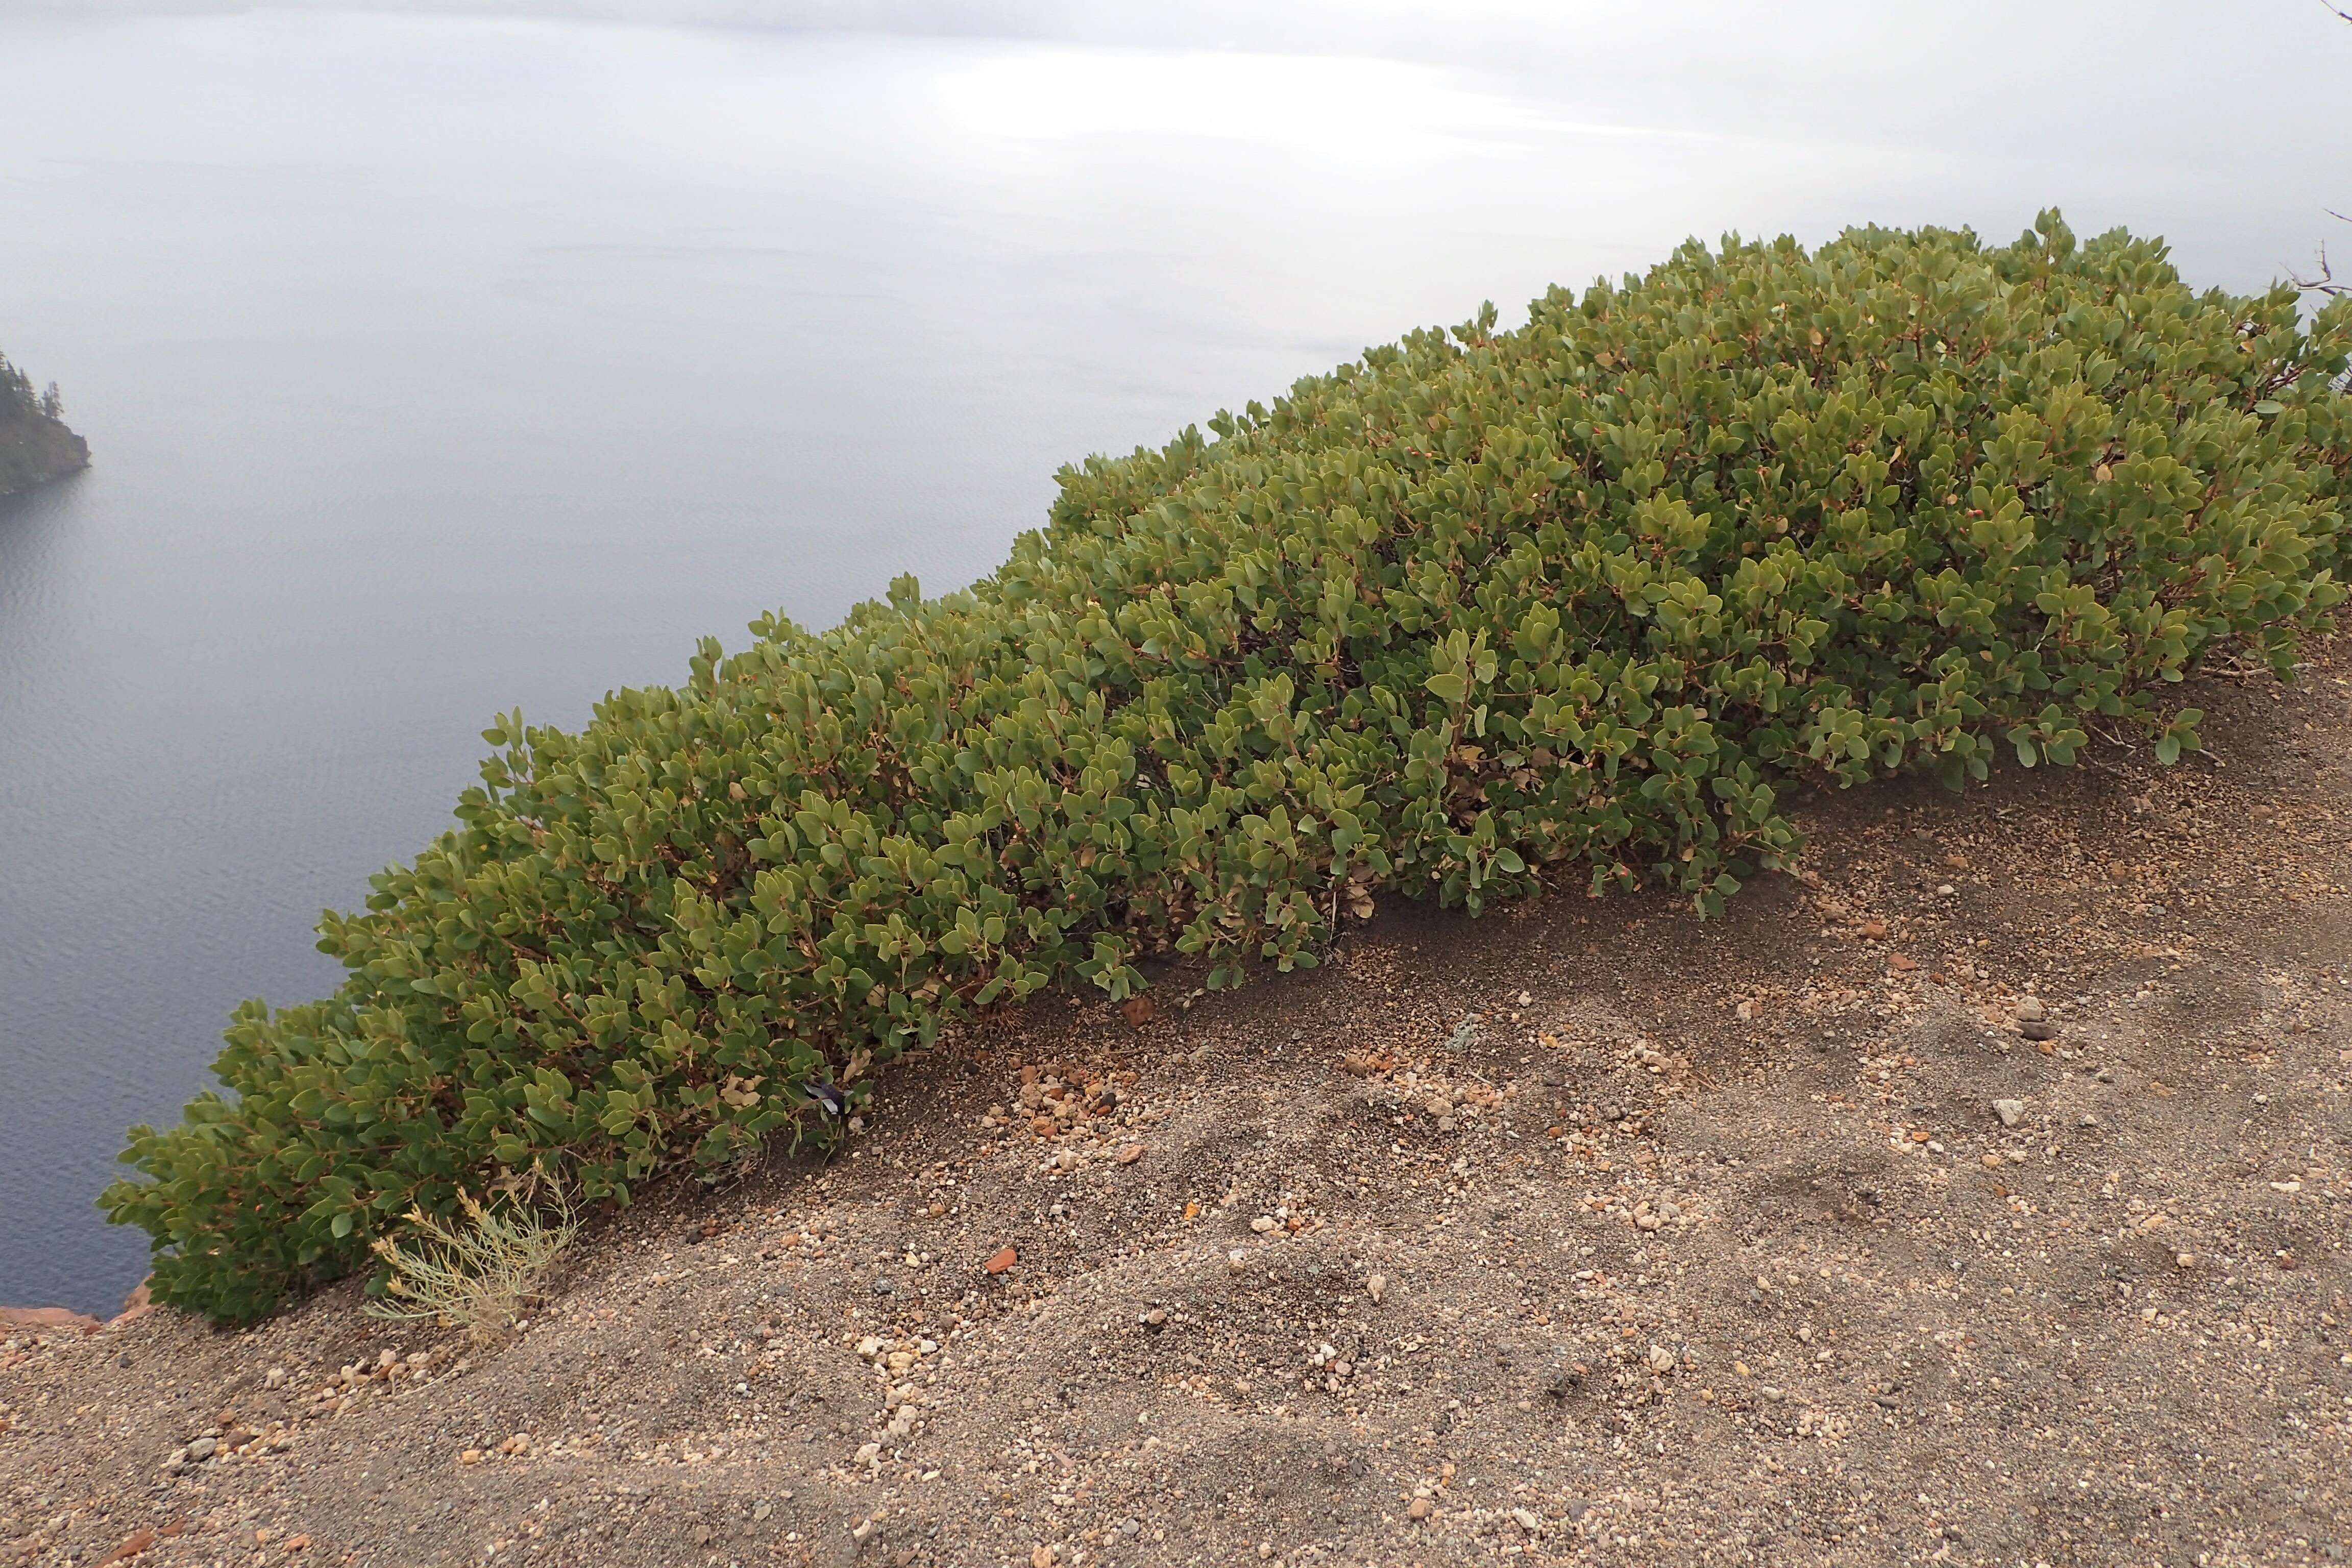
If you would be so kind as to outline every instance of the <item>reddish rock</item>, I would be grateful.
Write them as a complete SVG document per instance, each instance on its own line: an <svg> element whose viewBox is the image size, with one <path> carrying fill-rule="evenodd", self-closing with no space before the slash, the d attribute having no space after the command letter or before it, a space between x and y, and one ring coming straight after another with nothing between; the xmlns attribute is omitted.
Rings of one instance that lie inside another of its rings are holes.
<svg viewBox="0 0 2352 1568"><path fill-rule="evenodd" d="M1016 1249L1011 1246L1006 1246L985 1260L983 1269L991 1275L1002 1274L1014 1266L1018 1260Z"/></svg>
<svg viewBox="0 0 2352 1568"><path fill-rule="evenodd" d="M57 1307L0 1307L0 1331L30 1330L36 1331L51 1331L71 1329L87 1332L95 1331L103 1325L94 1317Z"/></svg>
<svg viewBox="0 0 2352 1568"><path fill-rule="evenodd" d="M100 1565L133 1559L144 1553L156 1543L160 1532L151 1526L134 1531L119 1543L107 1556L100 1560Z"/></svg>

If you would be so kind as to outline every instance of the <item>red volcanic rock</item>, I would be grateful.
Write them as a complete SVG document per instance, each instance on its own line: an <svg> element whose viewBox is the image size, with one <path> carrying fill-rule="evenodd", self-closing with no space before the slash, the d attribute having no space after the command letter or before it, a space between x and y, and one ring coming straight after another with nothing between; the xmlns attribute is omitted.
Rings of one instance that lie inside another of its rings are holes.
<svg viewBox="0 0 2352 1568"><path fill-rule="evenodd" d="M0 1307L0 1331L52 1331L69 1329L93 1332L102 1326L98 1319L58 1307Z"/></svg>
<svg viewBox="0 0 2352 1568"><path fill-rule="evenodd" d="M127 1297L121 1309L110 1322L118 1324L133 1321L152 1310L152 1305L150 1295L150 1282L143 1279Z"/></svg>

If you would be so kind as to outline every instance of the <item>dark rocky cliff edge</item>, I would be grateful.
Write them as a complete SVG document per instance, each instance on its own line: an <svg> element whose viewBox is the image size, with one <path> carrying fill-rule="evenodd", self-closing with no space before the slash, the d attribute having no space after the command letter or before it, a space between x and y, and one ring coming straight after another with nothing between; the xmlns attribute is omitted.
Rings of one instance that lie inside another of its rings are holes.
<svg viewBox="0 0 2352 1568"><path fill-rule="evenodd" d="M36 411L15 413L0 407L0 497L81 470L89 465L88 442L59 421Z"/></svg>

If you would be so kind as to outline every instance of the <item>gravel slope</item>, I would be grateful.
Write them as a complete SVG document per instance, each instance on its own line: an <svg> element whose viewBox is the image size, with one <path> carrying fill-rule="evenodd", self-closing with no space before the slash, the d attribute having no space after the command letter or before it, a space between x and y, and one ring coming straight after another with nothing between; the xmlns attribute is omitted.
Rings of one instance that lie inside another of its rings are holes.
<svg viewBox="0 0 2352 1568"><path fill-rule="evenodd" d="M896 1074L877 1120L830 1168L778 1159L723 1191L676 1183L583 1240L543 1318L488 1352L367 1321L345 1287L244 1335L156 1310L105 1328L0 1339L0 1563L784 1564L1685 1563L2223 1564L2343 1561L2352 1550L2352 666L2336 650L2287 691L2263 679L2202 683L2214 762L2160 771L2121 752L2064 775L2014 773L1960 802L1910 784L1813 803L1811 872L1759 882L1712 926L1655 900L1559 898L1480 921L1384 907L1327 969L1185 1004L1183 973L1162 976L1151 1019L1045 1004Z"/></svg>

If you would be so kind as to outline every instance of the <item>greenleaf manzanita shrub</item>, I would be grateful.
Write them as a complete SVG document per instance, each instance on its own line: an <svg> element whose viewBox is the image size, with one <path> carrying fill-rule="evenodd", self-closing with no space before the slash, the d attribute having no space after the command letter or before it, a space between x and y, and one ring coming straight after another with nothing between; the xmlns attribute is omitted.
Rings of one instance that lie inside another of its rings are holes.
<svg viewBox="0 0 2352 1568"><path fill-rule="evenodd" d="M2158 245L2116 232L2079 247L2053 213L2005 249L1964 232L1855 230L1811 255L1792 242L1687 246L1645 278L1535 300L1528 326L1418 332L1155 451L1065 470L1049 524L971 589L927 601L906 578L823 635L769 618L739 655L705 642L683 689L620 691L576 734L503 720L452 832L375 880L364 914L325 916L320 942L350 973L328 1000L236 1013L209 1092L171 1130L136 1129L105 1208L154 1237L157 1299L236 1320L363 1260L373 1235L534 1167L599 1201L681 1160L711 1168L864 1094L867 1068L982 1007L1064 982L1129 994L1142 955L1175 949L1228 984L1255 964L1311 966L1338 925L1384 890L1476 909L1550 884L1670 888L1712 911L1748 868L1786 867L1800 847L1778 798L1789 780L1850 784L1918 766L1958 786L2000 759L2069 763L2096 729L2139 734L2168 762L2196 743L2195 715L2151 699L2222 647L2290 672L2298 633L2336 603L2352 415L2343 390L2352 301L2305 320L2292 288L2246 299L2185 288Z"/></svg>

